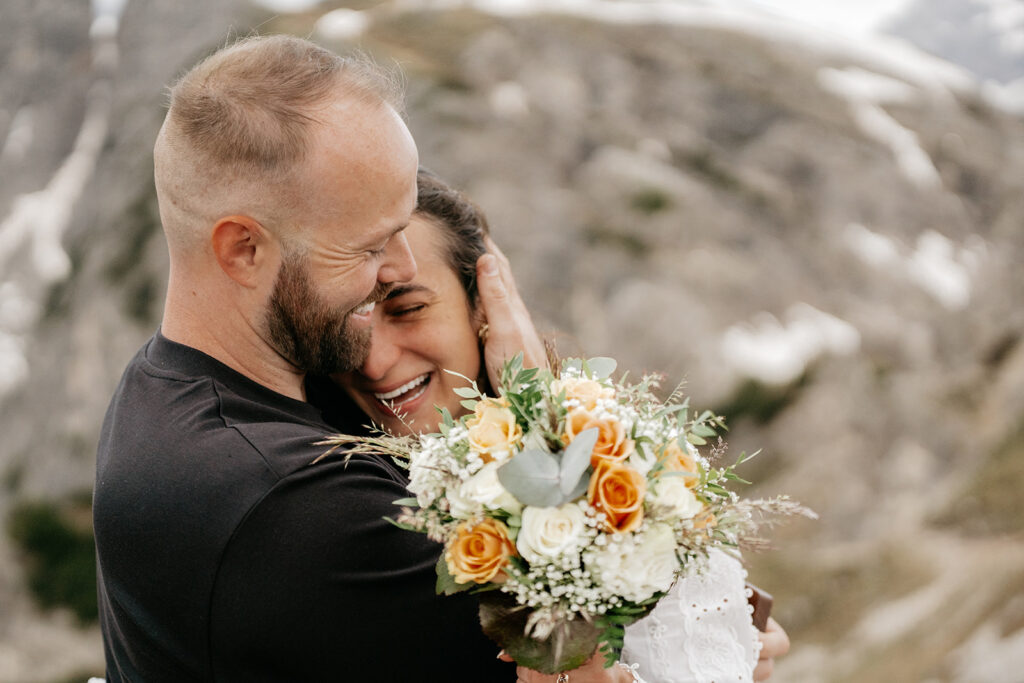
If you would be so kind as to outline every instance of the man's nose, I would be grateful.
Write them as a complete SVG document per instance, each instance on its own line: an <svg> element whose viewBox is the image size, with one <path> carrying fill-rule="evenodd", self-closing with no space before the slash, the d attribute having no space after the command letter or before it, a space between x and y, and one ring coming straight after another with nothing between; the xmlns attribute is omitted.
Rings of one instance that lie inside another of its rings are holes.
<svg viewBox="0 0 1024 683"><path fill-rule="evenodd" d="M386 248L385 261L378 274L378 280L385 283L410 281L417 274L417 265L403 231L391 237Z"/></svg>
<svg viewBox="0 0 1024 683"><path fill-rule="evenodd" d="M369 353L359 371L366 379L375 382L384 380L390 370L397 362L401 354L401 349L394 341L386 323L379 323L373 326Z"/></svg>

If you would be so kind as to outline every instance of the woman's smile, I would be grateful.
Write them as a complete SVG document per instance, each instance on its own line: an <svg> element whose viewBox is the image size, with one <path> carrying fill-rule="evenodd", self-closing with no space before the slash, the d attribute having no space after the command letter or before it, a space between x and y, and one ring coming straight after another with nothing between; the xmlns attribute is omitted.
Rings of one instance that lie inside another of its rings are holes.
<svg viewBox="0 0 1024 683"><path fill-rule="evenodd" d="M375 399L381 411L394 416L400 416L407 412L413 412L420 406L412 403L425 395L429 388L434 372L426 372L402 384L396 388L386 391L371 391L367 392Z"/></svg>

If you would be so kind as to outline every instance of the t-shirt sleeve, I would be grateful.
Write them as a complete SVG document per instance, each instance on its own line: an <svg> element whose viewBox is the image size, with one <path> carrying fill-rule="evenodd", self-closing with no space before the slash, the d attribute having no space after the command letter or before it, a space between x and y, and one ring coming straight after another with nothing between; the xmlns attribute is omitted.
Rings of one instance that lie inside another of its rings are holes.
<svg viewBox="0 0 1024 683"><path fill-rule="evenodd" d="M471 595L435 596L435 565L442 547L417 533L399 529L384 519L399 513L393 501L409 495L380 462L357 456L345 464L338 458L300 469L281 480L245 518L225 549L211 601L211 651L216 653L212 666L217 680L278 681L358 680L363 681L510 681L515 679L514 666L496 660L499 648L481 634L476 601Z"/></svg>

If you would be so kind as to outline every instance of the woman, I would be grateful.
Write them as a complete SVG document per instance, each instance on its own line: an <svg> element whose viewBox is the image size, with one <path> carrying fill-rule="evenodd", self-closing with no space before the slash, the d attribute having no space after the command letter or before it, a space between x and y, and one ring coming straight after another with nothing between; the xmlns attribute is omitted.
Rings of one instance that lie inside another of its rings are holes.
<svg viewBox="0 0 1024 683"><path fill-rule="evenodd" d="M476 289L476 264L489 247L498 257L504 280L514 289L505 259L489 243L486 218L476 206L429 171L420 170L418 207L405 234L419 266L416 278L396 288L376 309L370 353L360 369L334 378L372 423L395 434L437 430L438 414L435 406L447 408L455 417L465 412L453 388L466 385L463 377L473 378L486 387L484 354L507 354L508 350L489 348L484 344L489 326L506 324L502 319L485 320ZM712 571L703 577L691 576L679 580L668 598L648 617L628 628L623 659L639 662L641 675L650 683L697 680L747 680L758 654L742 590L744 574L739 563L723 555L712 558ZM774 658L788 651L788 637L772 619L767 632L760 635L760 659L753 670L754 680L765 680L771 673ZM534 363L544 362L537 347L526 349ZM722 595L740 596L730 604L722 601Z"/></svg>

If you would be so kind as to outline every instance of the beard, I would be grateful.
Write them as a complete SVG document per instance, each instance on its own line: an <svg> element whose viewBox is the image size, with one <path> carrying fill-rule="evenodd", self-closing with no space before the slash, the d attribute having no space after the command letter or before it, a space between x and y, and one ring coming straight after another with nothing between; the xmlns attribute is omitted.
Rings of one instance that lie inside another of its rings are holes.
<svg viewBox="0 0 1024 683"><path fill-rule="evenodd" d="M351 310L330 307L316 291L309 273L308 262L303 256L292 254L286 256L281 264L270 300L265 326L270 342L279 353L297 368L310 374L325 375L352 370L361 366L369 353L371 328L352 329L349 319ZM365 302L382 301L391 287L379 282Z"/></svg>

